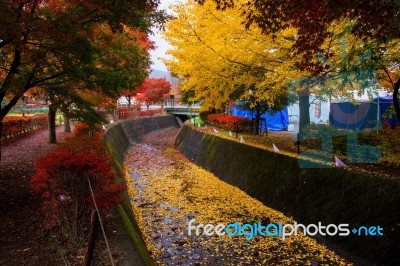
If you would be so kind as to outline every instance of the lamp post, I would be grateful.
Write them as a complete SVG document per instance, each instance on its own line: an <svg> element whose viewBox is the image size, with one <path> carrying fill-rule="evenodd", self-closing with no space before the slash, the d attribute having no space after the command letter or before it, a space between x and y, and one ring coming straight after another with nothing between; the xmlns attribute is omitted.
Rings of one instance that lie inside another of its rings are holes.
<svg viewBox="0 0 400 266"><path fill-rule="evenodd" d="M171 107L171 113L173 116L174 112L174 95L172 95L174 94L170 95Z"/></svg>

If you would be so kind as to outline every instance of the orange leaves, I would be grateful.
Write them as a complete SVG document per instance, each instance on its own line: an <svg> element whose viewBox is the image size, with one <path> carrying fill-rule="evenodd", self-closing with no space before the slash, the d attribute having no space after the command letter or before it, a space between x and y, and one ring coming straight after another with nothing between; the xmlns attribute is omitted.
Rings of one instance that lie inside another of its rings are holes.
<svg viewBox="0 0 400 266"><path fill-rule="evenodd" d="M139 96L139 99L144 101L151 102L157 102L162 100L170 93L171 89L171 84L164 78L148 78L136 92Z"/></svg>
<svg viewBox="0 0 400 266"><path fill-rule="evenodd" d="M27 116L18 117L12 116L7 116L3 119L3 123L11 123L19 121L29 122L30 121L40 121L47 117L47 114L39 114L41 115L29 116L31 117Z"/></svg>
<svg viewBox="0 0 400 266"><path fill-rule="evenodd" d="M135 29L126 25L123 25L123 29L127 34L131 35L137 40L139 45L142 49L149 50L155 49L155 45L154 42L149 39L148 35L142 32L137 29Z"/></svg>
<svg viewBox="0 0 400 266"><path fill-rule="evenodd" d="M90 135L96 140L100 140L102 135L101 134L100 132L101 130L99 125L95 127L91 127L87 124L82 122L80 122L75 125L74 126L73 133L75 137L80 137L78 138L86 137Z"/></svg>

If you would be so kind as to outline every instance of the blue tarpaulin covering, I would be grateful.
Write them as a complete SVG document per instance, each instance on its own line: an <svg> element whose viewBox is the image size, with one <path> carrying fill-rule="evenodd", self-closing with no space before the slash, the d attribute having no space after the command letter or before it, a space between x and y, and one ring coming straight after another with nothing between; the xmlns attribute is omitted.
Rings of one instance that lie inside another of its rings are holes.
<svg viewBox="0 0 400 266"><path fill-rule="evenodd" d="M341 102L337 103L330 103L330 114L329 118L332 125L337 128L353 130L359 129L360 130L368 128L376 128L378 125L378 115L377 104L369 102L363 102L355 104L348 102Z"/></svg>
<svg viewBox="0 0 400 266"><path fill-rule="evenodd" d="M265 118L268 130L273 131L278 131L282 130L287 129L289 123L288 110L286 106L283 110L273 112L273 111L265 113L261 115L261 118ZM245 117L251 120L251 119L256 117L256 111L253 111L245 109L240 106L233 106L231 110L233 115L244 117ZM261 130L264 131L266 130L264 124L261 123Z"/></svg>
<svg viewBox="0 0 400 266"><path fill-rule="evenodd" d="M370 129L379 128L382 121L382 116L386 111L389 107L393 105L393 99L391 95L386 97L379 97L375 98L372 102L362 102L357 104L353 104L349 102L331 103L330 106L330 115L329 119L331 124L338 128L354 130L358 129L359 130L370 128ZM389 120L390 124L394 126L396 122L396 118L395 117Z"/></svg>

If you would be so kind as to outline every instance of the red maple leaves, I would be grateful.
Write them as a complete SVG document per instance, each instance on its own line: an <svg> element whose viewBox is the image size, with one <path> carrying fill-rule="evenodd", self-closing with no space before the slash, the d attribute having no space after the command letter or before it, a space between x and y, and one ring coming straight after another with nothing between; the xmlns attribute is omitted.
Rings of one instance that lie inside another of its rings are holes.
<svg viewBox="0 0 400 266"><path fill-rule="evenodd" d="M148 78L136 92L136 97L139 101L152 102L156 102L163 101L167 97L171 90L171 84L164 78Z"/></svg>
<svg viewBox="0 0 400 266"><path fill-rule="evenodd" d="M228 130L234 130L236 129L236 125L238 125L240 131L241 130L246 129L250 122L248 119L239 116L235 116L223 114L209 114L207 117L208 122L212 125L214 125L222 128Z"/></svg>
<svg viewBox="0 0 400 266"><path fill-rule="evenodd" d="M90 213L94 206L89 186L90 181L95 197L98 208L108 208L121 201L120 194L125 188L124 184L117 181L111 162L104 149L99 138L90 138L86 136L80 136L73 138L41 158L36 164L37 172L32 178L32 190L37 194L41 196L43 203L42 208L48 219L48 226L52 227L57 224L62 228L72 235L79 236L83 234L83 229L88 222Z"/></svg>

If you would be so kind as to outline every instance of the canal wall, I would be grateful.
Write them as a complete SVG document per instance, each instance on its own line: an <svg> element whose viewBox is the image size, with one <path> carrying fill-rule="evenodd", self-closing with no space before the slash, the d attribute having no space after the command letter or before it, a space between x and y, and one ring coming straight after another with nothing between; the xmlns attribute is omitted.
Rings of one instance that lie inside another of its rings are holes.
<svg viewBox="0 0 400 266"><path fill-rule="evenodd" d="M239 188L266 205L294 218L299 223L306 224L316 224L320 222L324 225L345 223L350 225L350 230L363 226L381 226L384 230L384 236L358 236L352 233L345 237L328 237L316 236L321 241L357 257L362 258L371 264L386 265L400 265L400 180L393 179L378 175L371 175L342 168L314 169L303 169L299 167L297 158L251 146L227 139L198 131L188 125L184 125L177 136L175 145L186 156L195 163L214 174L222 180Z"/></svg>

